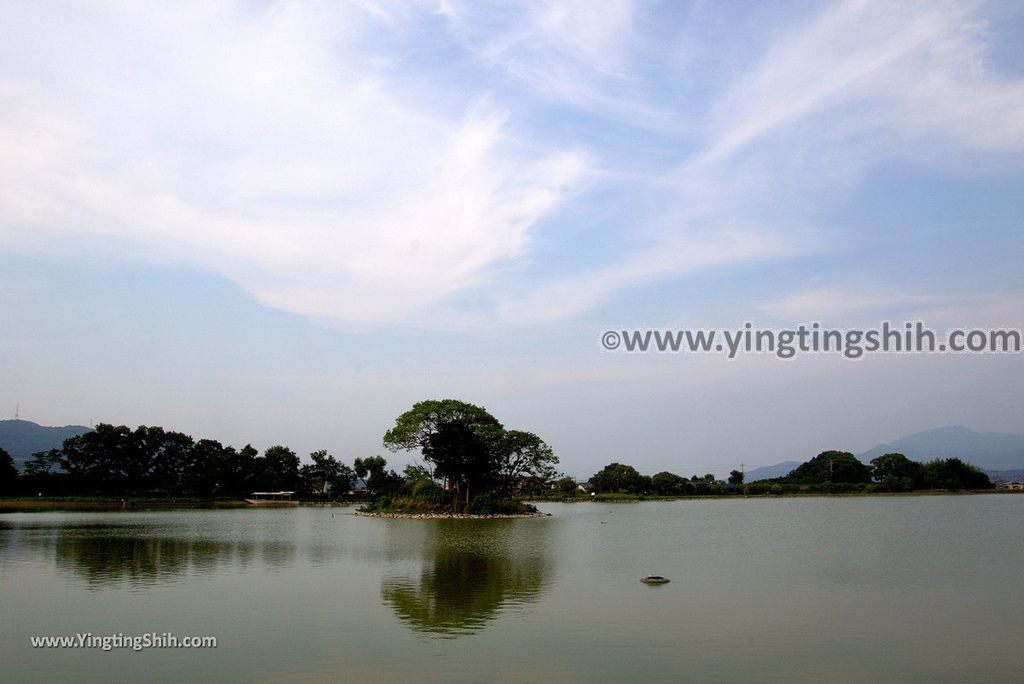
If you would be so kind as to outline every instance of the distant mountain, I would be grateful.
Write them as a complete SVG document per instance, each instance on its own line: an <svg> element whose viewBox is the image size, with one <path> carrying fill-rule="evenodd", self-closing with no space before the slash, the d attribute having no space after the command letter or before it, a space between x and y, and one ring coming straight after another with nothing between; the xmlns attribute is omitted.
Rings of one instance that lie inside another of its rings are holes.
<svg viewBox="0 0 1024 684"><path fill-rule="evenodd" d="M926 461L938 458L959 458L984 470L998 471L1024 469L1024 435L989 433L979 433L961 426L949 426L930 430L903 437L887 444L881 444L857 456L864 463L886 453L901 453L913 460Z"/></svg>
<svg viewBox="0 0 1024 684"><path fill-rule="evenodd" d="M1012 470L985 470L986 473L990 478L992 482L1003 481L1024 481L1024 469L1016 469Z"/></svg>
<svg viewBox="0 0 1024 684"><path fill-rule="evenodd" d="M744 482L752 482L786 476L802 463L799 461L788 461L777 464L763 467L755 468L746 472Z"/></svg>
<svg viewBox="0 0 1024 684"><path fill-rule="evenodd" d="M30 421L20 420L0 420L0 447L6 450L12 457L20 470L24 462L30 459L33 453L61 447L65 439L92 431L87 426L73 425L57 427L42 426Z"/></svg>

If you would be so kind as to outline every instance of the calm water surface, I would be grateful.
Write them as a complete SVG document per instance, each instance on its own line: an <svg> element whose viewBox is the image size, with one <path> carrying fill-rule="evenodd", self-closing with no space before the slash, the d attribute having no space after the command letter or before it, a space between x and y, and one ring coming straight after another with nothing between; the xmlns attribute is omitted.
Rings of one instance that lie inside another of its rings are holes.
<svg viewBox="0 0 1024 684"><path fill-rule="evenodd" d="M0 664L2 681L324 681L847 681L1020 681L1024 663L1024 597L1020 591L1024 572L1024 495L685 501L631 504L542 504L549 518L484 521L431 521L359 519L343 508L91 513L17 513L0 515ZM217 650L43 650L29 648L29 635L72 635L79 632L140 634L150 632L217 636ZM668 585L648 587L637 580L648 573L672 577Z"/></svg>

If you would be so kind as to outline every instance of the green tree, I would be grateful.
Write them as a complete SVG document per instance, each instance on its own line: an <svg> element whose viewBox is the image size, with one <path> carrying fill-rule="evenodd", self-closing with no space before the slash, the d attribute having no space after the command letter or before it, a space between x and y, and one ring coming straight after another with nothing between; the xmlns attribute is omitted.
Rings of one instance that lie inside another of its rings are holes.
<svg viewBox="0 0 1024 684"><path fill-rule="evenodd" d="M460 420L440 424L436 431L428 437L422 449L423 458L435 465L435 474L455 487L457 495L468 505L472 494L492 491L499 483L499 461L496 453L487 440L470 425Z"/></svg>
<svg viewBox="0 0 1024 684"><path fill-rule="evenodd" d="M165 492L181 492L185 489L186 474L190 466L194 444L192 437L179 432L169 431L162 431L160 447L152 456L151 471L151 483L152 489Z"/></svg>
<svg viewBox="0 0 1024 684"><path fill-rule="evenodd" d="M521 481L529 480L542 488L555 477L558 460L550 446L533 433L516 430L507 430L501 436L498 448L498 475L504 493L508 495L513 493Z"/></svg>
<svg viewBox="0 0 1024 684"><path fill-rule="evenodd" d="M2 448L0 448L0 494L12 494L17 490L18 480L18 471L10 454Z"/></svg>
<svg viewBox="0 0 1024 684"><path fill-rule="evenodd" d="M458 497L468 505L473 493L484 493L499 484L500 444L504 431L502 425L484 408L458 400L446 399L421 401L397 418L395 426L384 435L384 446L393 451L419 449L425 460L433 466L434 475L453 487Z"/></svg>
<svg viewBox="0 0 1024 684"><path fill-rule="evenodd" d="M590 478L590 482L599 493L627 493L638 494L644 492L645 487L649 485L649 479L640 474L636 469L631 466L618 463L611 463Z"/></svg>
<svg viewBox="0 0 1024 684"><path fill-rule="evenodd" d="M953 490L974 489L990 489L994 486L987 475L974 466L954 457L943 460L937 459L922 465L922 476L923 486L928 488Z"/></svg>
<svg viewBox="0 0 1024 684"><path fill-rule="evenodd" d="M300 460L294 451L284 446L276 445L268 448L264 453L262 461L262 486L270 490L281 491L296 491L300 485L299 471L300 465Z"/></svg>
<svg viewBox="0 0 1024 684"><path fill-rule="evenodd" d="M556 490L561 494L567 496L572 496L577 490L577 485L574 479L569 476L562 476L556 483Z"/></svg>
<svg viewBox="0 0 1024 684"><path fill-rule="evenodd" d="M336 492L346 493L350 490L354 474L351 468L341 463L325 450L319 450L310 454L312 463L301 466L300 471L304 490L320 497L326 497L329 492Z"/></svg>
<svg viewBox="0 0 1024 684"><path fill-rule="evenodd" d="M83 491L110 494L124 494L127 490L131 475L139 469L138 465L130 465L134 451L131 430L125 426L115 426L108 424L98 424L94 430L65 440L62 449L61 466Z"/></svg>
<svg viewBox="0 0 1024 684"><path fill-rule="evenodd" d="M418 402L409 410L399 416L394 427L387 431L384 437L384 445L392 451L421 449L428 445L429 441L438 431L441 426L451 423L460 423L473 429L481 439L488 440L500 436L503 427L486 409L457 400L447 399L443 400L429 400Z"/></svg>
<svg viewBox="0 0 1024 684"><path fill-rule="evenodd" d="M225 447L219 441L208 439L201 439L192 446L182 480L182 489L189 494L201 497L225 496L237 493L237 477L235 471L237 453L233 447Z"/></svg>
<svg viewBox="0 0 1024 684"><path fill-rule="evenodd" d="M674 473L663 471L652 476L651 481L651 488L654 493L663 496L672 496L685 494L693 491L693 487L689 480Z"/></svg>
<svg viewBox="0 0 1024 684"><path fill-rule="evenodd" d="M25 465L24 471L27 476L36 476L49 475L60 469L60 461L61 453L59 449L50 449L52 450L33 453L31 458Z"/></svg>
<svg viewBox="0 0 1024 684"><path fill-rule="evenodd" d="M731 485L737 486L743 484L745 475L742 471L732 470L729 475L728 482Z"/></svg>
<svg viewBox="0 0 1024 684"><path fill-rule="evenodd" d="M875 481L881 483L885 489L896 491L907 491L921 487L923 475L922 464L909 459L901 453L888 453L871 460L872 476Z"/></svg>
<svg viewBox="0 0 1024 684"><path fill-rule="evenodd" d="M783 481L798 484L813 484L836 483L850 484L871 482L871 469L859 461L852 453L836 451L825 451L794 469Z"/></svg>
<svg viewBox="0 0 1024 684"><path fill-rule="evenodd" d="M393 470L386 470L387 461L380 455L363 458L356 458L353 465L354 474L365 481L367 490L372 494L377 495L395 493L404 483L404 479Z"/></svg>

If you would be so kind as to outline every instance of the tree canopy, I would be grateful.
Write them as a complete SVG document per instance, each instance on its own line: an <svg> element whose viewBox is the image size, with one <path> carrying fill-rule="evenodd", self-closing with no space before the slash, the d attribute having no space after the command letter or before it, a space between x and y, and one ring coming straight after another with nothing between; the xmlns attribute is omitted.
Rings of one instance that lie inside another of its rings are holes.
<svg viewBox="0 0 1024 684"><path fill-rule="evenodd" d="M397 418L395 424L384 436L384 445L392 451L418 450L429 467L428 473L454 492L463 505L469 505L474 494L509 496L529 482L545 485L554 478L558 460L550 446L533 433L517 430L508 430L483 407L452 399L420 401Z"/></svg>
<svg viewBox="0 0 1024 684"><path fill-rule="evenodd" d="M611 463L590 478L590 482L598 493L622 493L641 494L651 487L651 479L640 474L633 466L616 463Z"/></svg>
<svg viewBox="0 0 1024 684"><path fill-rule="evenodd" d="M867 483L871 481L871 469L859 461L852 453L831 450L823 452L797 467L784 479L789 482L801 484L842 483L846 484Z"/></svg>
<svg viewBox="0 0 1024 684"><path fill-rule="evenodd" d="M11 455L4 449L0 447L0 494L5 494L13 492L16 488L18 473Z"/></svg>

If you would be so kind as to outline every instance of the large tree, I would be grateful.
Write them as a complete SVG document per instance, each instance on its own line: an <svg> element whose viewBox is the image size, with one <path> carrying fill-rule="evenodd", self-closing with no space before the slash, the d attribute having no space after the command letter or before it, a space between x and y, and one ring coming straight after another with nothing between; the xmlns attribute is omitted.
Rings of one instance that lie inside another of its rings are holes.
<svg viewBox="0 0 1024 684"><path fill-rule="evenodd" d="M922 482L923 472L921 464L908 458L902 453L888 453L871 460L872 470L872 476L875 481L880 483L888 489L908 491L920 487Z"/></svg>
<svg viewBox="0 0 1024 684"><path fill-rule="evenodd" d="M301 466L300 473L304 488L307 492L323 497L330 492L345 494L351 489L355 474L351 468L341 463L325 450L319 450L310 454L312 463Z"/></svg>
<svg viewBox="0 0 1024 684"><path fill-rule="evenodd" d="M695 488L691 481L679 475L666 471L662 471L651 477L651 485L652 491L656 494L664 496L668 496L684 494L693 492Z"/></svg>
<svg viewBox="0 0 1024 684"><path fill-rule="evenodd" d="M18 476L18 472L15 466L13 459L7 451L0 447L0 494L7 494L14 493L17 488Z"/></svg>
<svg viewBox="0 0 1024 684"><path fill-rule="evenodd" d="M396 419L396 424L384 436L384 445L392 451L419 449L425 461L432 466L434 475L448 483L468 503L473 492L479 493L495 484L497 480L499 445L504 431L501 423L482 407L456 400L446 399L421 401Z"/></svg>
<svg viewBox="0 0 1024 684"><path fill-rule="evenodd" d="M355 459L353 465L354 474L365 482L367 490L374 495L396 492L402 485L405 480L392 469L388 471L386 459L379 455Z"/></svg>
<svg viewBox="0 0 1024 684"><path fill-rule="evenodd" d="M831 450L821 453L808 461L795 468L784 480L796 484L813 484L836 483L852 484L870 482L871 476L871 468L861 463L852 453Z"/></svg>
<svg viewBox="0 0 1024 684"><path fill-rule="evenodd" d="M943 460L938 459L922 464L922 480L925 487L951 490L974 489L989 489L994 486L987 475L974 466L957 458L951 458Z"/></svg>
<svg viewBox="0 0 1024 684"><path fill-rule="evenodd" d="M300 461L295 452L287 447L278 445L269 447L264 453L262 465L262 475L263 479L262 486L270 490L276 490L293 491L298 489L300 484L299 473Z"/></svg>
<svg viewBox="0 0 1024 684"><path fill-rule="evenodd" d="M395 426L386 432L383 440L386 447L393 451L421 449L428 446L429 442L442 426L452 423L458 423L470 427L482 440L494 440L503 430L501 423L483 407L452 399L430 400L418 402L409 410L400 415L396 420Z"/></svg>
<svg viewBox="0 0 1024 684"><path fill-rule="evenodd" d="M590 482L599 493L627 493L638 494L642 493L651 486L651 479L640 474L634 467L618 463L611 463L590 478Z"/></svg>
<svg viewBox="0 0 1024 684"><path fill-rule="evenodd" d="M513 493L518 486L528 481L534 484L546 483L555 476L554 466L558 461L551 448L533 433L516 430L506 431L500 422L483 407L452 399L420 401L396 419L395 426L384 435L384 445L391 450L419 450L431 474L456 493L457 498L468 505L475 494L488 494L498 491L506 495Z"/></svg>
<svg viewBox="0 0 1024 684"><path fill-rule="evenodd" d="M498 475L502 488L506 494L510 494L520 485L528 484L543 485L554 479L557 473L556 467L558 460L550 446L533 433L516 430L508 430L503 433L499 442L497 458Z"/></svg>

